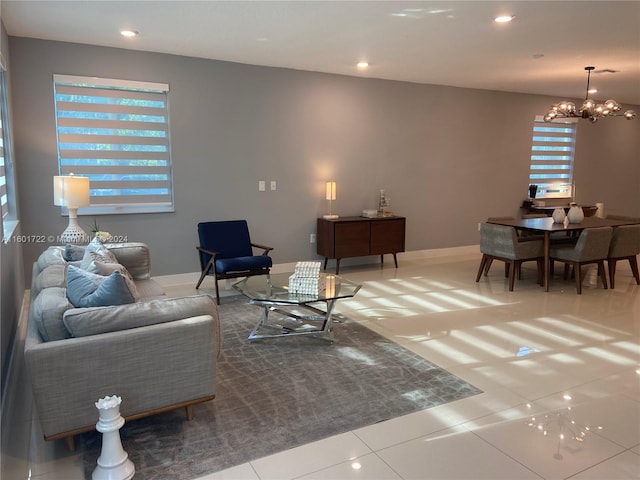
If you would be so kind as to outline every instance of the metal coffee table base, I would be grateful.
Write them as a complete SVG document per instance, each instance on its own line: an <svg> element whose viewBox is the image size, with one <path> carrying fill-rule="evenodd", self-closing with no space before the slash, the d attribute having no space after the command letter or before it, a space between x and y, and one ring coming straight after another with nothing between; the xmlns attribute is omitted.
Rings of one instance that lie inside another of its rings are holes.
<svg viewBox="0 0 640 480"><path fill-rule="evenodd" d="M273 338L291 336L311 335L318 336L333 343L332 313L336 300L328 300L324 302L326 306L325 310L303 303L296 305L289 303L274 301L252 299L249 303L263 307L263 312L257 324L247 338L252 341L267 338ZM269 315L276 313L276 317ZM277 307L289 307L286 309Z"/></svg>

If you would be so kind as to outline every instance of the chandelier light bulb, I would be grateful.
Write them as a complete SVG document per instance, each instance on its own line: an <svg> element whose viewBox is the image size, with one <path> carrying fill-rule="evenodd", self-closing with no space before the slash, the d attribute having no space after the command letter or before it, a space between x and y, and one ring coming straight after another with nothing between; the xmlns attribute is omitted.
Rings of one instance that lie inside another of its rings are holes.
<svg viewBox="0 0 640 480"><path fill-rule="evenodd" d="M604 104L607 108L613 111L619 111L621 108L619 104L614 100L608 99L610 100L606 100Z"/></svg>
<svg viewBox="0 0 640 480"><path fill-rule="evenodd" d="M599 117L616 116L623 116L629 120L634 119L636 115L634 111L628 110L623 114L617 113L622 110L622 106L613 99L609 99L601 104L597 104L593 99L589 98L589 94L593 91L590 88L590 76L595 67L589 66L584 68L588 72L587 85L585 99L579 111L577 111L575 104L572 102L564 100L552 106L544 117L544 122L550 122L557 118L582 117L580 118L589 119L591 123L596 123Z"/></svg>

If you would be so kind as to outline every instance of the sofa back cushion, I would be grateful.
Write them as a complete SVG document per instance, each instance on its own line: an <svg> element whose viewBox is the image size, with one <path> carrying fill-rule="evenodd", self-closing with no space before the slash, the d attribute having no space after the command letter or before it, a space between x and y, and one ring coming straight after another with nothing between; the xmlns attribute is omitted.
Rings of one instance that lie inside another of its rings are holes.
<svg viewBox="0 0 640 480"><path fill-rule="evenodd" d="M52 246L40 254L37 260L38 272L44 270L47 266L54 265L62 265L66 264L64 257L64 247Z"/></svg>
<svg viewBox="0 0 640 480"><path fill-rule="evenodd" d="M32 298L36 298L42 290L51 287L59 287L64 288L66 285L66 265L50 265L38 273L32 281L31 294Z"/></svg>

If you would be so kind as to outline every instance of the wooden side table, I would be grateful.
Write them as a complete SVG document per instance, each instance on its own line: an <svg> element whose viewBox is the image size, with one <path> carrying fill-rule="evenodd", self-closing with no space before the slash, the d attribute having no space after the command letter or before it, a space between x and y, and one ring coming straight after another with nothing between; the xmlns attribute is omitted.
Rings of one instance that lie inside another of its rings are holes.
<svg viewBox="0 0 640 480"><path fill-rule="evenodd" d="M398 265L396 254L405 251L405 238L406 218L397 216L367 218L365 217L352 216L333 219L317 218L317 253L325 257L324 268L326 270L328 259L336 259L336 274L339 274L339 265L342 258L372 255L380 255L382 264L384 260L384 254L392 254L396 269Z"/></svg>

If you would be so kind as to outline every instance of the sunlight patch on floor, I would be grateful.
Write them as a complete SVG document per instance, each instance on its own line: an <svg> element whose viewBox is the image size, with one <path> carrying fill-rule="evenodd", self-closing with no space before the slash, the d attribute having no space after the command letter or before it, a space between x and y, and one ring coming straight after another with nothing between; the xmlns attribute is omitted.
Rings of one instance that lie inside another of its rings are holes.
<svg viewBox="0 0 640 480"><path fill-rule="evenodd" d="M629 366L637 364L637 354L635 359L631 359L623 356L614 354L610 352L605 349L598 347L590 347L582 349L582 351L596 357L609 362L618 364L622 366Z"/></svg>
<svg viewBox="0 0 640 480"><path fill-rule="evenodd" d="M570 346L577 346L582 344L566 336L553 333L532 325L522 322L512 322L509 326L514 328L539 337L552 341L559 346L565 347Z"/></svg>
<svg viewBox="0 0 640 480"><path fill-rule="evenodd" d="M530 337L523 337L504 331L499 328L495 326L489 325L484 325L477 327L477 329L490 335L496 338L501 338L514 344L519 345L531 344L535 344ZM537 346L541 348L541 346Z"/></svg>

